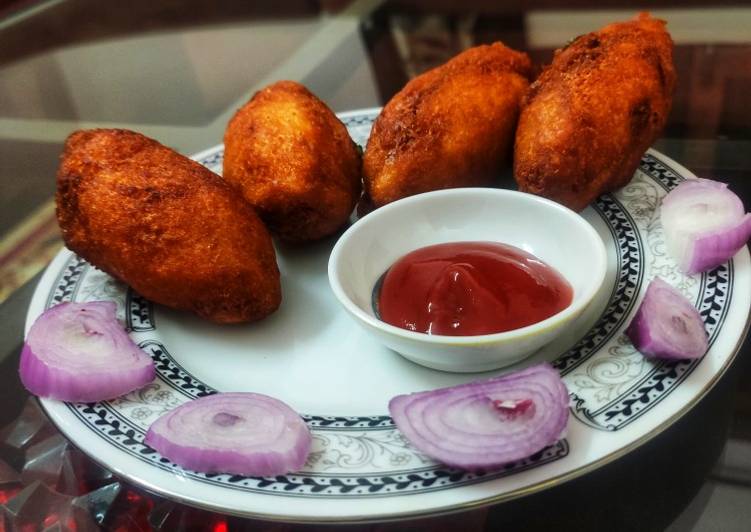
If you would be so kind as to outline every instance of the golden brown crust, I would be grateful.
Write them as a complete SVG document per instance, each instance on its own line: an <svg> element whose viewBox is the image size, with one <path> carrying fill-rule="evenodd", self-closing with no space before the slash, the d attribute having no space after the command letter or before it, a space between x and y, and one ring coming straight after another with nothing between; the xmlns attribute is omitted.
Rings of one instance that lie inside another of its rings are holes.
<svg viewBox="0 0 751 532"><path fill-rule="evenodd" d="M531 67L530 59L526 54L512 50L499 43L470 48L444 64L413 79L388 102L375 122L363 159L364 186L367 194L377 207L404 197L432 190L490 184L509 158L521 98L527 88Z"/></svg>
<svg viewBox="0 0 751 532"><path fill-rule="evenodd" d="M95 266L127 283L146 298L173 308L191 311L212 321L226 323L253 321L272 313L281 302L280 276L270 235L250 206L219 177L199 164L140 134L131 131L99 129L75 132L68 137L57 175L57 216L66 245Z"/></svg>
<svg viewBox="0 0 751 532"><path fill-rule="evenodd" d="M551 198L575 210L581 210L601 194L618 189L630 181L644 152L660 135L669 114L676 75L672 61L672 42L663 22L641 13L635 20L609 25L596 32L581 36L561 50L557 50L552 63L531 86L522 108L517 129L514 158L514 174L520 190Z"/></svg>
<svg viewBox="0 0 751 532"><path fill-rule="evenodd" d="M248 103L238 110L228 125L224 138L225 148L223 174L225 179L239 187L245 197L257 210L271 230L285 240L293 242L304 242L330 235L345 224L353 210L361 190L361 157L345 127L325 104L303 86L293 81L280 81L256 93Z"/></svg>

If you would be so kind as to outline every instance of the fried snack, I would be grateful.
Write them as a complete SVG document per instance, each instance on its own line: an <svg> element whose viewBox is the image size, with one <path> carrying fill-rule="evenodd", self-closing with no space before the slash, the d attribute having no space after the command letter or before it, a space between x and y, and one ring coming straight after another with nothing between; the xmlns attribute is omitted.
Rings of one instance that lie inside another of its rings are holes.
<svg viewBox="0 0 751 532"><path fill-rule="evenodd" d="M326 105L302 85L291 81L280 81L256 93L248 103L238 110L228 125L224 138L225 147L223 173L225 179L239 187L245 197L256 209L271 231L290 243L310 241L332 234L346 223L361 193L361 159L359 151L342 123Z"/></svg>
<svg viewBox="0 0 751 532"><path fill-rule="evenodd" d="M552 63L531 86L523 104L516 133L514 160L514 174L520 190L544 196L579 211L601 194L618 189L630 181L646 149L657 139L665 125L670 108L676 76L672 62L672 41L664 26L665 22L641 13L636 20L608 25L599 31L579 37L566 47L556 52Z"/></svg>
<svg viewBox="0 0 751 532"><path fill-rule="evenodd" d="M470 48L444 64L413 79L389 101L376 120L366 148L363 164L364 188L375 207L418 193L440 189L490 184L509 159L521 99L528 86L531 64L528 55L513 50L500 43Z"/></svg>
<svg viewBox="0 0 751 532"><path fill-rule="evenodd" d="M169 307L191 311L204 318L219 323L245 322L261 319L276 310L281 300L280 276L270 235L252 208L218 176L202 166L151 139L132 131L99 129L75 132L67 138L57 177L57 217L67 247L100 269L125 282L146 298Z"/></svg>

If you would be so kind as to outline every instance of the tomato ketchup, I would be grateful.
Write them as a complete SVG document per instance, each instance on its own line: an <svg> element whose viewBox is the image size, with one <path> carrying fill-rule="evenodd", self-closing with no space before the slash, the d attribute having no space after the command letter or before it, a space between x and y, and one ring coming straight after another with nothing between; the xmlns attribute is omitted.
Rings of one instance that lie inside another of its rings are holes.
<svg viewBox="0 0 751 532"><path fill-rule="evenodd" d="M384 276L377 299L379 315L384 322L409 330L437 335L465 336L496 333L516 329L541 321L570 306L574 290L560 273L531 254L513 246L494 242L455 242L429 246L412 251L395 262Z"/></svg>

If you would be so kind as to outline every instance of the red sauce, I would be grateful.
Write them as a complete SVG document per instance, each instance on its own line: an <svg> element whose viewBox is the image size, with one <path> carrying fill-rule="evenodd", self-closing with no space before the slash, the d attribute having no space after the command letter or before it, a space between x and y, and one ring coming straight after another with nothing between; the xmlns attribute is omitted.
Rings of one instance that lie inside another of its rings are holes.
<svg viewBox="0 0 751 532"><path fill-rule="evenodd" d="M440 335L465 336L495 333L516 329L539 322L566 308L572 302L573 290L561 274L529 253L513 246L491 242L458 242L429 246L416 250L399 259L388 271L384 277L378 299L378 311L383 321L408 330Z"/></svg>

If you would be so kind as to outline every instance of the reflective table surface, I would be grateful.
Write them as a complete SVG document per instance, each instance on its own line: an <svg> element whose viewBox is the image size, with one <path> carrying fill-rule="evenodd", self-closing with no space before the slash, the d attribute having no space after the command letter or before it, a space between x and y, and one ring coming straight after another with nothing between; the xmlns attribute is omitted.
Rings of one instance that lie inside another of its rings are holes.
<svg viewBox="0 0 751 532"><path fill-rule="evenodd" d="M537 66L549 62L554 49L609 22L630 18L639 10L623 2L527 2L524 8L489 1L441 2L294 1L290 2L134 1L126 3L57 0L45 2L0 2L0 379L0 478L1 530L97 530L300 530L326 527L261 522L228 517L182 506L116 479L68 443L46 420L38 405L20 385L17 372L26 308L42 270L62 245L54 215L54 177L63 140L74 129L115 126L139 131L189 155L220 142L229 117L257 90L280 78L301 81L336 112L383 105L411 78L473 45L498 41L528 52ZM481 510L399 523L347 526L347 530L494 530L504 528L531 530L748 530L751 522L751 377L747 339L729 371L702 401L671 428L628 455L589 474L537 494ZM709 5L686 1L649 3L652 14L666 20L674 41L678 82L668 126L655 147L702 177L726 181L748 207L751 203L751 32L751 8L724 2Z"/></svg>

